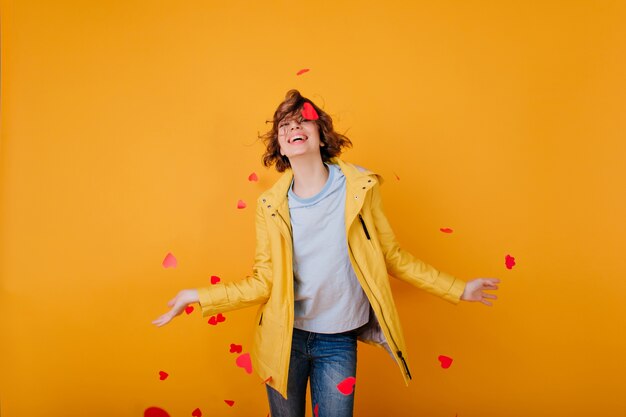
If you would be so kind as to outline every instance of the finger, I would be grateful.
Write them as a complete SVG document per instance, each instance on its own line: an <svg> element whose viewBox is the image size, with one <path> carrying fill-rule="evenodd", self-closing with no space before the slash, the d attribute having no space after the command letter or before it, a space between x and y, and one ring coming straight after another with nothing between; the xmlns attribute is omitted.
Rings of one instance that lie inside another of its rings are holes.
<svg viewBox="0 0 626 417"><path fill-rule="evenodd" d="M497 299L497 296L493 294L487 293L483 293L482 296L484 298Z"/></svg>
<svg viewBox="0 0 626 417"><path fill-rule="evenodd" d="M481 302L482 303L488 306L491 306L494 305L490 302L484 299L482 299Z"/></svg>

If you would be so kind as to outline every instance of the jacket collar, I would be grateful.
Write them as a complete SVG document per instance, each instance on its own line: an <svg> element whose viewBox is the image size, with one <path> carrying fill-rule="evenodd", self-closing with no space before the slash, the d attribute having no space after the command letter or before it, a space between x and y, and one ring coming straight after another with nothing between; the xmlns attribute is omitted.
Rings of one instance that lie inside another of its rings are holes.
<svg viewBox="0 0 626 417"><path fill-rule="evenodd" d="M329 163L338 164L346 179L346 204L345 215L346 227L348 228L362 207L367 191L377 183L381 184L383 180L381 176L371 171L353 164L345 162L338 158L332 158ZM261 194L260 199L260 203L265 207L278 215L290 229L288 201L288 191L291 185L293 178L293 172L289 168L270 189Z"/></svg>
<svg viewBox="0 0 626 417"><path fill-rule="evenodd" d="M366 185L368 189L376 182L382 185L383 178L379 175L371 171L353 164L345 162L338 158L333 158L328 162L338 165L346 178L346 182L348 193ZM291 185L293 178L293 173L291 169L288 169L271 188L261 194L260 198L265 199L264 203L270 202L274 207L279 208L282 204L287 202L288 195L288 191Z"/></svg>

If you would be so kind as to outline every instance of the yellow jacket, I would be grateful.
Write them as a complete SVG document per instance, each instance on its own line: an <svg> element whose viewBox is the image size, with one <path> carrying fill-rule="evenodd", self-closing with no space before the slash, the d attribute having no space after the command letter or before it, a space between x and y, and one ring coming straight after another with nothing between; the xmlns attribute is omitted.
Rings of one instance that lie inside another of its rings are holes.
<svg viewBox="0 0 626 417"><path fill-rule="evenodd" d="M458 303L465 287L465 282L437 270L414 257L400 247L382 210L379 186L381 180L376 174L335 158L331 162L338 164L346 178L345 223L349 254L354 270L375 314L374 318L359 336L359 340L386 347L397 363L407 384L411 377L404 339L389 282L389 274L454 303ZM289 169L273 186L258 198L256 212L256 253L252 276L240 280L198 289L203 317L261 303L257 314L254 344L251 353L254 368L262 379L271 378L268 384L286 397L294 316L293 263L293 247L287 193L293 177Z"/></svg>

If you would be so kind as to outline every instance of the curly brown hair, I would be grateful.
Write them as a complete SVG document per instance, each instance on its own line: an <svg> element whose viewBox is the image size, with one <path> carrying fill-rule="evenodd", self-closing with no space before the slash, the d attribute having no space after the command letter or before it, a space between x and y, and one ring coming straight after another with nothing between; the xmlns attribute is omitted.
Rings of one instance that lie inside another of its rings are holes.
<svg viewBox="0 0 626 417"><path fill-rule="evenodd" d="M345 136L339 133L334 130L332 118L309 99L302 96L298 90L292 89L287 92L284 101L277 108L274 114L272 122L272 129L260 137L263 141L266 147L266 151L262 158L264 166L269 167L275 165L277 172L282 172L291 167L288 158L280 154L280 146L278 140L278 127L280 122L287 117L294 117L300 121L302 120L301 111L304 103L310 103L318 114L319 118L315 121L319 129L321 143L325 145L320 148L321 155L324 162L328 162L332 158L340 155L343 148L352 147L352 142Z"/></svg>

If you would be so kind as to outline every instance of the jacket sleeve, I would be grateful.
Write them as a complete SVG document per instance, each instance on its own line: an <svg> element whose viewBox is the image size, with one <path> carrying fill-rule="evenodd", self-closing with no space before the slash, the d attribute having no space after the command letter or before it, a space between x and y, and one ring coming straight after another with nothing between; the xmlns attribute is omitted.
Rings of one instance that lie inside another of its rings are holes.
<svg viewBox="0 0 626 417"><path fill-rule="evenodd" d="M257 203L256 214L256 252L252 275L240 280L198 289L199 300L203 316L213 315L220 312L224 312L266 302L269 297L272 283L272 268L270 252L270 245L266 221L261 204Z"/></svg>
<svg viewBox="0 0 626 417"><path fill-rule="evenodd" d="M430 265L416 258L411 254L400 247L392 229L383 211L379 184L375 184L372 190L372 212L377 234L383 253L387 269L390 275L429 292L455 304L459 302L465 287L465 282L450 275L439 271Z"/></svg>

